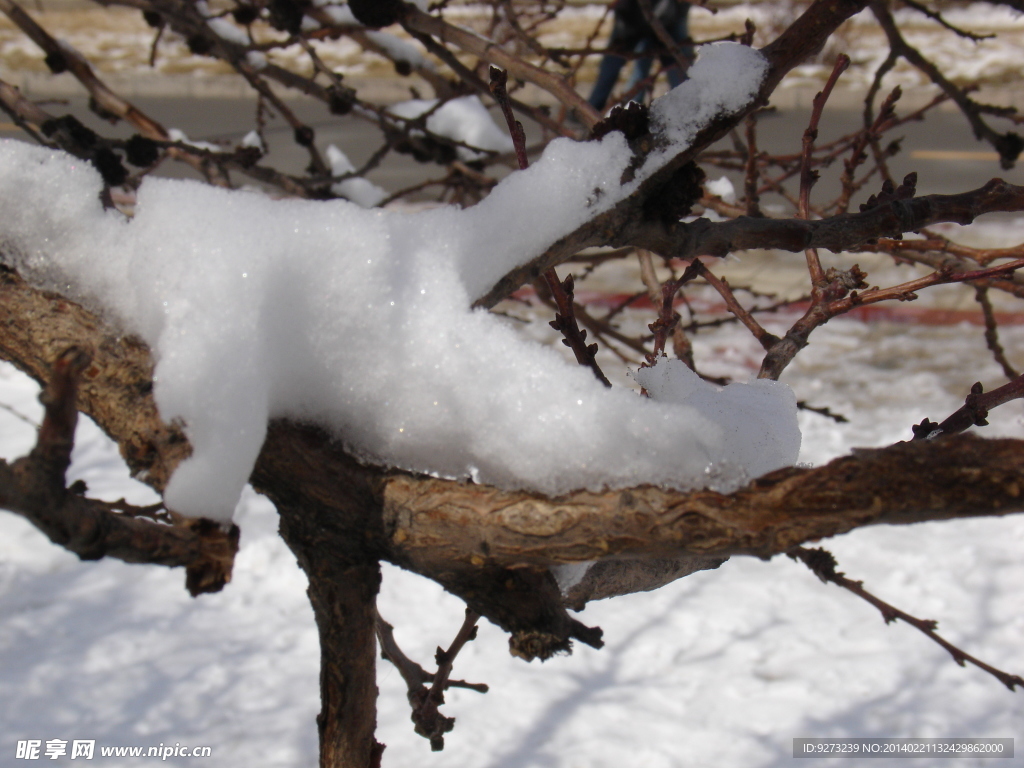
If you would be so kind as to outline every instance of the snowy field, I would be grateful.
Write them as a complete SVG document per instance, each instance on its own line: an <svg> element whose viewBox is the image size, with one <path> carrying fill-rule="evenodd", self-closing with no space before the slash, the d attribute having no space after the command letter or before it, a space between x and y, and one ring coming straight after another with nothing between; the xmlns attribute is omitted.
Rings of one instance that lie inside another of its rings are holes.
<svg viewBox="0 0 1024 768"><path fill-rule="evenodd" d="M231 68L225 63L192 54L181 37L171 32L162 35L153 67L149 65L154 33L135 9L38 0L22 4L54 36L68 42L124 93L143 94L155 88L157 93L245 93L229 76ZM938 23L906 7L895 11L908 42L924 50L951 80L962 86L980 79L1000 89L996 99L1011 98L1019 76L1019 50L1024 41L1024 17L1008 7L967 2L944 12L948 21L982 35L996 33L998 37L971 42L944 31ZM867 87L889 48L871 12L865 10L844 24L818 57L793 71L780 86L779 97L794 89L810 95L824 83L839 52L847 52L854 62L839 86L858 93ZM796 2L729 3L716 9L694 8L689 21L696 40L711 40L742 32L747 18L756 25L755 46L760 47L772 39L797 17L806 3ZM79 91L71 75L51 76L39 49L5 18L0 15L0 76L28 92L73 94ZM318 56L360 88L413 85L421 92L430 88L420 78L396 78L392 62L346 38L316 41ZM577 48L583 46L606 9L599 5L568 9L540 28L540 42L551 47ZM888 89L899 83L907 94L903 100L924 103L934 95L936 89L918 72L901 60L885 80ZM492 12L487 5L451 5L445 16L455 23L485 32ZM302 71L310 62L301 46L293 45L268 52L268 58L275 63ZM376 34L380 44L404 48L413 57L423 56L423 46L393 28ZM581 69L581 80L587 84L596 77L598 59L594 57ZM391 99L402 99L402 87L387 90ZM598 40L605 38L611 25L607 20Z"/></svg>
<svg viewBox="0 0 1024 768"><path fill-rule="evenodd" d="M945 652L905 624L886 627L875 610L782 556L768 563L742 557L654 592L591 604L580 619L605 628L606 648L577 647L573 655L531 665L510 657L503 634L488 623L458 659L455 676L492 686L487 695L451 690L444 712L458 719L440 754L412 732L401 678L387 662L379 662L379 739L385 743L384 766L459 766L463 768L583 768L792 765L792 738L849 736L1022 737L1024 700L978 670L957 668ZM276 533L276 513L268 502L250 492L238 520L244 533L233 581L221 594L188 598L180 571L108 561L82 564L14 515L0 512L0 765L28 764L12 760L18 739L95 739L98 746L210 745L212 759L167 759L169 765L284 768L316 764L318 641L301 571ZM820 331L787 375L799 395L851 418L845 426L802 412L803 461L817 463L856 446L883 445L909 436L911 423L951 413L975 378L994 386L1002 380L975 327L900 325L834 321ZM907 612L938 620L946 637L991 664L1019 674L1024 667L1023 517L861 530L829 542L843 570ZM427 665L436 645L448 645L461 621L461 605L430 581L386 567L380 607L407 653ZM95 494L144 501L150 492L128 478L112 444L83 419L69 479L83 478ZM8 459L29 450L40 413L34 384L5 366L0 369L0 451ZM721 371L739 373L757 352L741 332L726 330L698 338L697 355ZM985 433L1024 436L1024 412L1017 402L1001 408ZM1014 761L943 760L941 766L1023 765L1020 737ZM1011 358L1024 344L1024 327L1003 333ZM141 766L153 761L96 757L98 765ZM846 759L822 765L861 765Z"/></svg>

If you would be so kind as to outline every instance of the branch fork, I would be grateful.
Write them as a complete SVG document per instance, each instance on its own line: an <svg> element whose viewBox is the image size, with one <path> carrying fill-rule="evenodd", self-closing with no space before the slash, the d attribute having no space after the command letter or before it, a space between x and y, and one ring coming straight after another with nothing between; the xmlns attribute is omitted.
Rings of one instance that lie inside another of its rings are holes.
<svg viewBox="0 0 1024 768"><path fill-rule="evenodd" d="M0 459L0 506L25 517L53 541L87 561L109 556L131 563L147 563L186 568L186 587L192 596L220 590L230 580L234 558L238 548L239 530L233 525L226 529L208 520L185 518L170 512L161 515L154 507L138 507L123 502L106 502L85 497L85 485L79 481L66 488L65 477L74 443L79 382L92 363L91 356L79 347L69 347L55 361L48 386L40 398L46 409L35 446L30 454L10 464Z"/></svg>

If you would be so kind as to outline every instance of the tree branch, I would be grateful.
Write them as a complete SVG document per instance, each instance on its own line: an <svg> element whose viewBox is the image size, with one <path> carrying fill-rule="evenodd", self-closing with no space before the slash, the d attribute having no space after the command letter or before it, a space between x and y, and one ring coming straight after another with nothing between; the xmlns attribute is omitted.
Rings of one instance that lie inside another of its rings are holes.
<svg viewBox="0 0 1024 768"><path fill-rule="evenodd" d="M753 248L773 248L798 253L809 248L822 248L835 252L854 249L879 237L900 237L907 232L913 232L940 222L968 224L980 215L996 212L1018 212L1024 209L1024 189L999 179L993 179L980 188L955 195L927 195L905 200L893 200L859 213L846 213L819 220L787 219L770 219L742 216L729 221L717 222L699 219L691 223L664 227L652 222L640 224L635 232L626 234L624 238L633 244L651 249L667 257L689 259L698 256L724 256L731 252Z"/></svg>
<svg viewBox="0 0 1024 768"><path fill-rule="evenodd" d="M982 119L981 112L985 109L992 111L992 107L985 108L968 97L963 89L959 88L947 79L933 63L927 59L915 48L907 43L901 34L887 5L879 0L872 0L869 4L872 11L886 35L893 55L902 57L922 72L957 104L971 125L976 138L986 140L1000 155L1001 166L1005 169L1011 169L1024 147L1024 140L1016 133L999 134ZM1003 108L1001 112L1011 114L1015 110Z"/></svg>
<svg viewBox="0 0 1024 768"><path fill-rule="evenodd" d="M151 520L152 511L122 502L111 503L90 499L65 487L65 473L69 465L77 420L78 385L91 363L89 355L75 346L64 351L55 362L49 383L41 398L45 406L45 415L39 430L36 446L29 455L10 464L0 459L0 506L23 516L49 537L51 541L78 555L82 560L94 560L109 556L131 563L147 563L186 568L186 587L192 595L219 591L229 580L238 545L239 529L233 525L226 531L210 521L184 518L169 512L165 517L171 524Z"/></svg>
<svg viewBox="0 0 1024 768"><path fill-rule="evenodd" d="M558 499L412 475L357 464L321 430L285 422L272 422L251 481L279 506L285 538L329 543L334 556L358 560L383 558L433 579L464 599L471 608L513 633L515 647L547 654L567 648L570 637L599 643L597 635L568 617L547 566L553 563L606 559L676 558L686 553L719 558L735 554L769 556L814 539L840 534L864 525L1008 514L1024 508L1023 441L985 440L966 435L860 451L816 469L791 468L772 473L729 495L707 490L684 492L645 487L596 493L578 492ZM85 374L80 405L120 444L130 466L159 491L189 447L178 431L161 424L150 392L151 366L146 347L122 336L72 301L27 287L10 269L0 273L0 354L41 379L39 353L55 346L54 337L97 352Z"/></svg>
<svg viewBox="0 0 1024 768"><path fill-rule="evenodd" d="M561 103L575 112L588 128L592 128L601 118L596 111L560 77L530 64L490 41L462 28L450 24L411 5L406 5L406 11L401 20L402 25L412 34L417 33L432 36L444 44L452 45L476 56L497 67L508 71L516 78L530 82L548 92Z"/></svg>
<svg viewBox="0 0 1024 768"><path fill-rule="evenodd" d="M788 553L791 558L800 560L824 582L835 584L853 593L878 609L887 624L899 620L903 621L921 632L950 653L954 661L962 667L968 662L991 675L1012 691L1018 686L1024 688L1024 680L1018 675L1012 675L993 667L962 650L943 638L936 631L939 622L929 619L919 619L889 604L865 589L862 582L849 579L844 573L837 571L837 564L833 555L822 548L811 549L799 547Z"/></svg>
<svg viewBox="0 0 1024 768"><path fill-rule="evenodd" d="M531 494L402 475L391 477L384 488L384 518L392 547L416 562L421 572L443 565L578 562L613 557L670 557L685 553L719 557L741 554L769 557L804 542L840 534L862 526L1008 514L1024 509L1024 440L984 440L969 434L932 441L901 443L883 449L862 449L816 469L792 468L775 471L728 495L708 490L684 492L645 487L600 493L576 492L553 500Z"/></svg>

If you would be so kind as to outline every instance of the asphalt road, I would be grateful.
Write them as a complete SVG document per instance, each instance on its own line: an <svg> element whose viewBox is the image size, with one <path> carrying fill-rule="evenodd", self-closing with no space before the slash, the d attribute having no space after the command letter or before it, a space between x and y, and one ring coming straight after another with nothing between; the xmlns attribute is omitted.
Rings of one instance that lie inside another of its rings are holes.
<svg viewBox="0 0 1024 768"><path fill-rule="evenodd" d="M1000 169L996 155L989 146L975 140L965 119L957 112L935 111L927 121L907 124L892 133L893 138L903 137L903 151L889 164L897 178L916 170L919 194L960 192L976 188L997 175L1015 184L1024 184L1024 172L1019 167L1006 172ZM234 144L255 126L255 102L241 99L205 99L141 98L134 103L165 126L181 129L193 140ZM329 114L324 106L309 100L289 102L300 118L315 129L317 145L322 149L331 143L338 145L358 167L379 147L379 134L373 123L353 116L338 117ZM793 154L800 152L800 141L808 120L808 111L794 108L763 117L759 130L758 147L765 152ZM421 165L409 157L392 153L368 178L391 192L430 178L443 176L443 169L435 165ZM269 163L282 170L299 171L308 161L308 154L293 141L291 128L280 118L270 119L266 132L270 147ZM127 137L132 132L124 126L110 126L87 110L84 98L44 106L53 114L73 113L96 130L108 135ZM862 122L859 111L827 110L820 125L819 144L857 129ZM842 167L840 159L823 173L813 199L822 201L834 194ZM169 164L160 172L172 175L189 175L190 171L179 164ZM0 123L0 136L20 136L10 123ZM860 198L876 190L873 184ZM996 128L1008 131L1006 122Z"/></svg>

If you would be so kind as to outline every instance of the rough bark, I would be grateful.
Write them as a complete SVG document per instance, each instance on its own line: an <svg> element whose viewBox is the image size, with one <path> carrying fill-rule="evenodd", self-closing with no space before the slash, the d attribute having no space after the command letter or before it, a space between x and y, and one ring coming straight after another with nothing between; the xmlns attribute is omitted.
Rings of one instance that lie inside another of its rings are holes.
<svg viewBox="0 0 1024 768"><path fill-rule="evenodd" d="M353 462L331 461L330 439L319 430L277 422L269 428L266 444L252 477L253 485L275 503L280 514L280 532L309 579L308 595L314 611L321 647L321 711L317 719L320 742L320 768L371 768L379 765L383 746L375 741L377 690L375 680L376 647L375 630L375 601L380 581L380 517L374 478Z"/></svg>
<svg viewBox="0 0 1024 768"><path fill-rule="evenodd" d="M310 582L308 593L316 617L321 649L320 685L322 705L317 721L319 735L321 768L374 768L379 766L384 746L375 740L377 691L375 679L376 653L375 620L375 601L381 575L377 563L348 563L316 548L304 548L300 543L288 541L293 550L303 552Z"/></svg>
<svg viewBox="0 0 1024 768"><path fill-rule="evenodd" d="M931 520L1008 514L1024 509L1024 440L986 440L973 435L958 435L936 440L901 443L881 449L862 449L817 468L786 468L769 474L730 494L707 490L681 492L648 486L600 493L580 492L551 500L532 494L403 475L390 478L385 491L385 521L393 546L410 558L421 572L444 563L491 564L570 562L616 557L669 557L685 553L713 557L744 554L767 558L800 544L874 524L904 524Z"/></svg>
<svg viewBox="0 0 1024 768"><path fill-rule="evenodd" d="M178 463L190 454L191 449L179 425L167 425L160 419L152 394L152 364L147 347L135 337L121 334L116 327L80 305L59 295L33 288L14 271L0 264L0 355L44 386L49 382L52 365L68 347L76 346L91 357L91 364L83 371L78 393L78 407L93 418L117 444L133 476L161 492Z"/></svg>
<svg viewBox="0 0 1024 768"><path fill-rule="evenodd" d="M134 506L123 501L106 502L85 497L86 487L81 481L68 489L65 476L70 464L78 413L79 385L85 372L93 367L89 354L73 345L58 355L47 375L42 400L46 411L32 452L10 464L0 459L0 506L25 517L53 541L87 561L109 556L132 563L149 563L186 568L186 587L191 595L218 591L230 580L234 557L238 548L238 528L232 525L225 528L204 520L184 518L169 511Z"/></svg>

